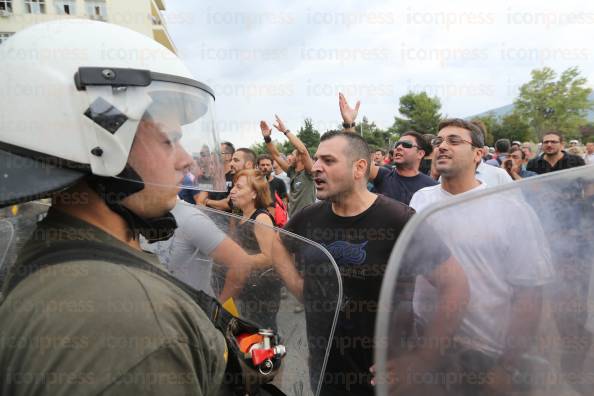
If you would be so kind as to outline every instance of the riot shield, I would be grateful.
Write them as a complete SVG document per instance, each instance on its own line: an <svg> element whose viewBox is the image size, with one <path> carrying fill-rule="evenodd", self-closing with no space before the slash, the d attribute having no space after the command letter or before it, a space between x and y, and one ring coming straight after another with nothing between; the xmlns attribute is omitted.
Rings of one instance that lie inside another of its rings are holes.
<svg viewBox="0 0 594 396"><path fill-rule="evenodd" d="M286 351L272 383L286 395L315 395L319 394L329 347L337 318L341 297L341 284L338 269L331 256L324 248L308 240L282 230L260 223L261 218L250 219L197 206L179 201L173 212L179 225L173 237L167 241L144 245L146 249L158 254L162 263L180 280L215 297L232 313L250 321L262 329L273 329ZM309 259L307 266L299 259L297 253ZM264 211L258 215L267 216Z"/></svg>
<svg viewBox="0 0 594 396"><path fill-rule="evenodd" d="M375 377L377 395L591 395L594 379L594 354L591 348L594 326L594 242L594 167L587 166L530 178L500 187L465 194L420 210L407 225L393 250L382 286L376 330ZM412 281L407 294L399 292L397 287L407 275Z"/></svg>

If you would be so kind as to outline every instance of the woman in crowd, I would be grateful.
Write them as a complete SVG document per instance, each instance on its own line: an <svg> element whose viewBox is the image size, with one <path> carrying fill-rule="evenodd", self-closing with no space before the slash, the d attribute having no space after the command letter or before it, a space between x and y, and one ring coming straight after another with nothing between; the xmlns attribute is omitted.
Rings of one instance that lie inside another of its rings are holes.
<svg viewBox="0 0 594 396"><path fill-rule="evenodd" d="M276 328L276 315L279 309L281 283L272 267L271 254L274 232L273 227L274 221L267 209L271 203L270 193L268 183L263 174L257 170L246 169L237 173L234 178L234 185L230 193L230 198L234 206L242 211L243 217L235 229L234 238L238 243L248 254L253 255L255 266L238 298L240 313L263 327Z"/></svg>

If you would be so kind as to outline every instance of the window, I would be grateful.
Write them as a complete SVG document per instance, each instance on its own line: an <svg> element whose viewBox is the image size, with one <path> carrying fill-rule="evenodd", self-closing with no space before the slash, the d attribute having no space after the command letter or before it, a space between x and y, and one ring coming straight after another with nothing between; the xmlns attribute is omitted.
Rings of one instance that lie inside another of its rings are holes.
<svg viewBox="0 0 594 396"><path fill-rule="evenodd" d="M106 19L107 14L105 1L101 0L87 0L86 5L87 15L92 19L97 19L102 20Z"/></svg>
<svg viewBox="0 0 594 396"><path fill-rule="evenodd" d="M1 44L9 38L14 33L10 32L0 32L0 44Z"/></svg>
<svg viewBox="0 0 594 396"><path fill-rule="evenodd" d="M0 0L0 11L3 11L7 13L12 13L12 0Z"/></svg>
<svg viewBox="0 0 594 396"><path fill-rule="evenodd" d="M31 14L44 14L45 12L45 0L25 0L25 3L26 11Z"/></svg>
<svg viewBox="0 0 594 396"><path fill-rule="evenodd" d="M74 15L75 13L75 0L56 0L55 2L57 13L63 15Z"/></svg>

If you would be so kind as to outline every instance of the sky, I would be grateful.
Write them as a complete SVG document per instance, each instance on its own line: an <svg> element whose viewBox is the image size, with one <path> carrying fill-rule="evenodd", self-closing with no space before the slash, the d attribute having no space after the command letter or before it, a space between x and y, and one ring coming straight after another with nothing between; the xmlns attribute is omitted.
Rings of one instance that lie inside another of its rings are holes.
<svg viewBox="0 0 594 396"><path fill-rule="evenodd" d="M343 92L351 103L361 99L360 120L364 115L383 129L391 126L398 113L398 99L409 91L425 91L441 100L443 116L466 117L512 103L521 85L530 80L530 70L549 66L559 73L571 66L578 66L583 76L594 82L594 2L533 0L513 1L445 1L429 0L405 1L274 1L224 2L189 0L167 0L164 14L168 30L180 55L197 79L211 86L215 90L217 127L222 139L232 141L237 148L262 141L259 126L260 119L272 122L277 113L290 130L297 131L307 116L320 132L336 128L342 123L338 107L338 92ZM276 133L273 138L284 141L282 134Z"/></svg>

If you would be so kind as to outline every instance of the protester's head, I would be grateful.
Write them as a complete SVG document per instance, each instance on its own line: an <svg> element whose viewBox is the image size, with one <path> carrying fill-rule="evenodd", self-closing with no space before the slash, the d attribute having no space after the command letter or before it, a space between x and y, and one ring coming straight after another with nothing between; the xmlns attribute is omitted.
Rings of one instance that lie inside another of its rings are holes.
<svg viewBox="0 0 594 396"><path fill-rule="evenodd" d="M312 168L318 198L335 202L349 197L351 193L357 189L365 189L369 177L371 153L369 147L363 138L358 134L346 132L332 131L322 135L315 157L315 162Z"/></svg>
<svg viewBox="0 0 594 396"><path fill-rule="evenodd" d="M422 135L424 140L429 146L431 150L427 153L426 152L426 157L431 155L433 152L433 147L431 144L431 143L435 137L438 137L435 134L427 133Z"/></svg>
<svg viewBox="0 0 594 396"><path fill-rule="evenodd" d="M525 142L521 144L521 149L525 155L526 159L530 160L533 156L533 144L530 142Z"/></svg>
<svg viewBox="0 0 594 396"><path fill-rule="evenodd" d="M526 159L526 155L525 154L521 149L521 148L516 146L511 148L509 154L508 159L511 160L514 166L514 169L521 169Z"/></svg>
<svg viewBox="0 0 594 396"><path fill-rule="evenodd" d="M561 133L557 131L548 131L543 135L542 144L542 150L545 155L550 156L554 156L558 154L563 148L563 137Z"/></svg>
<svg viewBox="0 0 594 396"><path fill-rule="evenodd" d="M253 169L256 164L256 155L254 151L248 148L238 148L234 153L232 157L231 165L231 169L234 174L242 170L247 169Z"/></svg>
<svg viewBox="0 0 594 396"><path fill-rule="evenodd" d="M503 138L505 139L498 139L495 143L495 149L496 153L501 154L506 154L509 152L511 144L510 145L510 141L511 140Z"/></svg>
<svg viewBox="0 0 594 396"><path fill-rule="evenodd" d="M373 158L375 165L379 166L383 165L384 155L385 157L385 151L380 149L378 149L374 151Z"/></svg>
<svg viewBox="0 0 594 396"><path fill-rule="evenodd" d="M421 162L426 155L432 153L432 146L424 138L420 133L413 131L408 131L401 135L400 140L394 144L394 162L397 168L402 169L418 169Z"/></svg>
<svg viewBox="0 0 594 396"><path fill-rule="evenodd" d="M579 145L579 141L575 139L571 139L569 143L569 147L575 147Z"/></svg>
<svg viewBox="0 0 594 396"><path fill-rule="evenodd" d="M581 147L577 146L572 146L567 149L567 153L572 155L579 156L581 156L580 157L584 155L584 153Z"/></svg>
<svg viewBox="0 0 594 396"><path fill-rule="evenodd" d="M520 148L522 144L520 141L513 141L511 144L511 148L518 147L516 148Z"/></svg>
<svg viewBox="0 0 594 396"><path fill-rule="evenodd" d="M594 142L588 142L586 145L586 151L588 155L594 154Z"/></svg>
<svg viewBox="0 0 594 396"><path fill-rule="evenodd" d="M230 163L232 159L232 157L235 151L235 149L232 143L225 141L227 142L222 142L220 146L221 150L221 155L223 159L224 163Z"/></svg>
<svg viewBox="0 0 594 396"><path fill-rule="evenodd" d="M472 174L474 176L475 169L481 161L484 143L483 133L477 125L459 118L447 119L441 122L438 127L438 136L432 143L435 151L434 158L436 165L436 169L443 178L455 178L462 175Z"/></svg>
<svg viewBox="0 0 594 396"><path fill-rule="evenodd" d="M258 170L263 173L266 177L269 177L272 172L273 168L272 161L273 163L271 156L267 154L261 154L263 155L258 156L257 163Z"/></svg>
<svg viewBox="0 0 594 396"><path fill-rule="evenodd" d="M245 212L248 208L261 209L265 209L270 206L271 202L270 192L268 182L262 172L254 169L244 169L234 174L234 184L230 194L230 198L235 206Z"/></svg>

